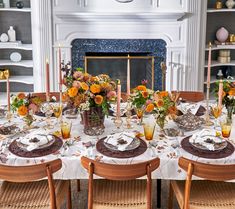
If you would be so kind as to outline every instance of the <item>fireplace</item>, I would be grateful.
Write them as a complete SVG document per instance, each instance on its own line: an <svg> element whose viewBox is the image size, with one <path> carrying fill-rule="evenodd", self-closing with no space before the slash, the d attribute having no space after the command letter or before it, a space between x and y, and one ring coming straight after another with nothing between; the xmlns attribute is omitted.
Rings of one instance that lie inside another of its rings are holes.
<svg viewBox="0 0 235 209"><path fill-rule="evenodd" d="M139 84L140 84L143 79L148 80L148 87L156 90L162 88L162 75L161 70L160 63L166 61L166 42L160 39L91 39L75 39L72 43L72 62L73 68L81 67L85 69L88 73L95 75L102 73L108 74L113 79L120 79L122 83L122 90L126 91L127 68L128 58L130 61L130 72L131 88L133 88Z"/></svg>

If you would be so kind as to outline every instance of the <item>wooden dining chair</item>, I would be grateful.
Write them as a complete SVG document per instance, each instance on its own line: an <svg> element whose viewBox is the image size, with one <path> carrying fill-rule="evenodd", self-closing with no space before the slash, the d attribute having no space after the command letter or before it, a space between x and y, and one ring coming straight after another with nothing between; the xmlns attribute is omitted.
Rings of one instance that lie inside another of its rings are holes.
<svg viewBox="0 0 235 209"><path fill-rule="evenodd" d="M158 168L160 163L160 159L156 158L152 160L136 164L120 165L103 163L95 161L85 157L81 157L81 162L84 168L88 170L89 175L88 196L88 209L106 209L111 208L132 209L151 209L151 187L152 183L151 176L152 171ZM94 174L104 178L106 179L100 179L94 180L93 177ZM135 180L141 177L147 175L147 181L143 179L141 180Z"/></svg>
<svg viewBox="0 0 235 209"><path fill-rule="evenodd" d="M235 183L222 182L235 179L235 164L227 165L219 165L207 164L194 161L181 157L178 163L181 168L187 172L187 176L186 181L174 181L176 180L170 182L169 201L169 205L168 209L172 209L173 197L174 193L181 209L235 209ZM192 175L203 178L204 180L192 181Z"/></svg>
<svg viewBox="0 0 235 209"><path fill-rule="evenodd" d="M42 101L46 101L46 93L44 92L36 92L31 94L33 95L31 96L36 96L40 98ZM57 98L56 99L56 101L59 101L60 97L60 93L58 92L50 92L50 99L53 97Z"/></svg>
<svg viewBox="0 0 235 209"><path fill-rule="evenodd" d="M196 102L203 101L205 97L204 94L204 92L192 91L172 91L172 93L179 93L179 99L180 97L183 101L190 102Z"/></svg>
<svg viewBox="0 0 235 209"><path fill-rule="evenodd" d="M56 160L40 164L27 166L12 166L0 165L0 179L4 180L0 189L0 209L21 209L25 208L30 209L55 209L60 208L67 196L67 208L71 209L71 195L70 182L68 181L56 180L55 182L53 179L53 174L62 168L62 161L59 159ZM42 180L40 179L47 177L47 180Z"/></svg>

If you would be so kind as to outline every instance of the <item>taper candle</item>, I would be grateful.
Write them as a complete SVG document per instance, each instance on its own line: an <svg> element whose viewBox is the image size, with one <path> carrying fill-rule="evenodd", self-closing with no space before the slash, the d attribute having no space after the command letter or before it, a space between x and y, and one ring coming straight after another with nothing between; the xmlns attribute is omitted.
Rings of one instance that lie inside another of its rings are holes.
<svg viewBox="0 0 235 209"><path fill-rule="evenodd" d="M222 108L222 103L223 89L223 82L221 79L219 83L218 99L218 107L221 108Z"/></svg>
<svg viewBox="0 0 235 209"><path fill-rule="evenodd" d="M10 87L9 74L7 77L6 87L7 89L7 104L8 112L10 112Z"/></svg>
<svg viewBox="0 0 235 209"><path fill-rule="evenodd" d="M209 43L209 47L208 56L208 62L207 77L207 87L210 86L210 82L211 78L210 80L211 76L211 49L212 45L210 41Z"/></svg>
<svg viewBox="0 0 235 209"><path fill-rule="evenodd" d="M117 118L120 118L121 114L120 116L120 109L121 95L121 87L120 80L118 80L117 83L117 116L116 114Z"/></svg>
<svg viewBox="0 0 235 209"><path fill-rule="evenodd" d="M48 103L50 100L50 75L49 66L49 62L47 58L46 61L46 99Z"/></svg>
<svg viewBox="0 0 235 209"><path fill-rule="evenodd" d="M128 53L127 66L127 98L129 98L130 94L130 61L129 57L130 57Z"/></svg>

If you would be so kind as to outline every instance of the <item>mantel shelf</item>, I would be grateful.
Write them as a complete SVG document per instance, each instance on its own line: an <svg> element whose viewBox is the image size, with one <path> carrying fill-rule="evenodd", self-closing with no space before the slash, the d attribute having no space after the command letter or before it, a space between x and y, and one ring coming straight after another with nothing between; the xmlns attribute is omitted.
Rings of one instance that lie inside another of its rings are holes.
<svg viewBox="0 0 235 209"><path fill-rule="evenodd" d="M92 12L73 12L69 13L65 12L55 12L55 15L59 18L66 21L71 21L75 22L79 20L88 21L98 21L102 20L109 21L122 21L133 20L137 21L140 19L143 21L148 21L150 22L158 20L165 21L163 20L167 21L178 20L184 17L186 13L181 11L177 12L173 12L169 11L171 12L161 12L137 13L119 12L111 13L105 12L107 13L96 12L98 13Z"/></svg>
<svg viewBox="0 0 235 209"><path fill-rule="evenodd" d="M33 61L31 60L23 60L19 62L13 62L9 60L0 60L0 66L17 66L31 68L33 67Z"/></svg>
<svg viewBox="0 0 235 209"><path fill-rule="evenodd" d="M10 80L9 78L10 82L25 83L23 84L33 85L34 83L34 81L33 76L10 76ZM0 83L2 83L6 82L6 80L0 80Z"/></svg>
<svg viewBox="0 0 235 209"><path fill-rule="evenodd" d="M33 48L32 44L21 44L18 46L1 46L0 44L0 49L14 49L25 50L32 51L33 49Z"/></svg>
<svg viewBox="0 0 235 209"><path fill-rule="evenodd" d="M235 44L233 45L221 45L217 46L213 45L211 49L212 51L215 50L232 49L231 50L235 49ZM205 50L208 51L209 50L208 45L207 45Z"/></svg>

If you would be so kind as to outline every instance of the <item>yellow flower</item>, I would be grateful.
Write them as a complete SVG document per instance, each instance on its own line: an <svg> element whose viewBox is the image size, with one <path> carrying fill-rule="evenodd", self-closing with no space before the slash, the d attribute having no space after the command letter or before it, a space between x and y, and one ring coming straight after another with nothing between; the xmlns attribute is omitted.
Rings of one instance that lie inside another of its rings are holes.
<svg viewBox="0 0 235 209"><path fill-rule="evenodd" d="M21 116L26 116L28 112L28 108L24 105L23 105L19 107L18 110L18 114Z"/></svg>
<svg viewBox="0 0 235 209"><path fill-rule="evenodd" d="M228 93L230 96L235 96L235 88L231 88Z"/></svg>
<svg viewBox="0 0 235 209"><path fill-rule="evenodd" d="M93 94L100 93L101 89L100 85L97 84L93 84L90 86L90 90Z"/></svg>
<svg viewBox="0 0 235 209"><path fill-rule="evenodd" d="M75 97L77 95L78 91L79 90L75 87L71 87L68 91L68 95L71 97Z"/></svg>
<svg viewBox="0 0 235 209"><path fill-rule="evenodd" d="M84 82L81 82L80 84L82 89L85 91L88 91L89 90L89 86Z"/></svg>
<svg viewBox="0 0 235 209"><path fill-rule="evenodd" d="M103 97L100 95L96 95L94 100L96 104L100 105L100 103L101 105L103 101Z"/></svg>
<svg viewBox="0 0 235 209"><path fill-rule="evenodd" d="M137 90L142 91L147 91L147 90L146 86L142 85L140 85L136 87Z"/></svg>
<svg viewBox="0 0 235 209"><path fill-rule="evenodd" d="M168 92L166 91L162 91L159 93L161 97L167 97L168 96Z"/></svg>
<svg viewBox="0 0 235 209"><path fill-rule="evenodd" d="M164 101L161 99L160 99L156 101L156 106L159 108L163 106L164 105Z"/></svg>

